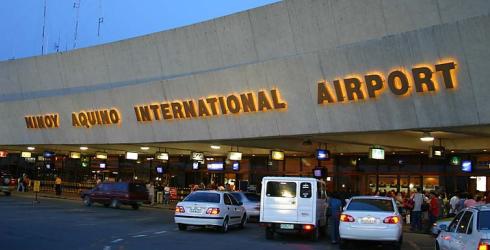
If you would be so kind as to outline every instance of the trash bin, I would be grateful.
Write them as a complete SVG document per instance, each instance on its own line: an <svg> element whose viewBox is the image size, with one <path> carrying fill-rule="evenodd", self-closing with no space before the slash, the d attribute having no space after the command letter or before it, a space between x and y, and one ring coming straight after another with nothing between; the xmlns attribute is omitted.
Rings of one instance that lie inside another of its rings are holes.
<svg viewBox="0 0 490 250"><path fill-rule="evenodd" d="M163 202L163 192L159 191L158 193L157 191L157 204L162 204Z"/></svg>

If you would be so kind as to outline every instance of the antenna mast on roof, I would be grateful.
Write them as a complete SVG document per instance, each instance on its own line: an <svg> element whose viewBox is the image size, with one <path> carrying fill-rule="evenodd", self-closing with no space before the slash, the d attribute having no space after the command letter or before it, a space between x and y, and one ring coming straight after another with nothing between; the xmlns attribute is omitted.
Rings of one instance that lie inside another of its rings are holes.
<svg viewBox="0 0 490 250"><path fill-rule="evenodd" d="M44 55L45 36L46 17L47 7L47 0L44 0L44 10L43 19L42 36L42 48L41 55Z"/></svg>
<svg viewBox="0 0 490 250"><path fill-rule="evenodd" d="M105 22L104 21L104 18L102 14L102 2L103 1L99 0L99 15L98 22L97 37L101 38L100 37L100 33L101 23Z"/></svg>
<svg viewBox="0 0 490 250"><path fill-rule="evenodd" d="M73 8L76 8L76 19L74 35L74 41L73 48L76 48L78 32L79 16L81 0L76 0L78 1L73 4Z"/></svg>

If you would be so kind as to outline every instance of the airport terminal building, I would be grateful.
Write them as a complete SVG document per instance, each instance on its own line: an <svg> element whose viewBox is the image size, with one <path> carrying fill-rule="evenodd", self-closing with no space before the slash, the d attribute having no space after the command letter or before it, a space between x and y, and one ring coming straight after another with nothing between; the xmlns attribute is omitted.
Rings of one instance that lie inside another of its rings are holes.
<svg viewBox="0 0 490 250"><path fill-rule="evenodd" d="M202 182L206 184L259 185L262 177L268 175L295 176L312 176L317 171L319 177L327 180L330 189L348 189L363 193L377 191L406 191L413 186L431 189L483 191L490 189L490 84L490 0L436 0L365 0L285 0L278 3L188 26L113 43L43 56L0 62L0 166L16 175L27 173L34 178L49 179L57 173L68 182L90 182L97 178L153 180L180 187Z"/></svg>

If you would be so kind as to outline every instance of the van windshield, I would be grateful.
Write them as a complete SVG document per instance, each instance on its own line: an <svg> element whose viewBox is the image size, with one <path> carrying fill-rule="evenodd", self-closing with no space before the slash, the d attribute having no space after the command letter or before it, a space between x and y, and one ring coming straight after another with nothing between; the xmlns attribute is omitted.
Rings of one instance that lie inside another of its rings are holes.
<svg viewBox="0 0 490 250"><path fill-rule="evenodd" d="M393 203L391 200L379 199L352 199L348 206L346 210L368 211L383 212L393 212L394 210Z"/></svg>
<svg viewBox="0 0 490 250"><path fill-rule="evenodd" d="M294 182L285 182L273 181L269 181L267 184L267 188L266 195L269 197L277 197L292 198L296 197L296 183Z"/></svg>

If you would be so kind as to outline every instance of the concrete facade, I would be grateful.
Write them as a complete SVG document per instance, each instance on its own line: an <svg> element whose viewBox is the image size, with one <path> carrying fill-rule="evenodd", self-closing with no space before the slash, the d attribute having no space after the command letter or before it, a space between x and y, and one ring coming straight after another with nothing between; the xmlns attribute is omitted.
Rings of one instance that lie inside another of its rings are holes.
<svg viewBox="0 0 490 250"><path fill-rule="evenodd" d="M288 0L278 3L193 25L124 41L69 52L0 63L0 125L0 144L65 144L132 143L210 140L325 133L374 131L480 125L490 124L490 105L486 105L490 92L490 63L490 1L428 0L407 1L397 0L336 1L332 0ZM456 64L457 89L446 89L440 86L438 91L431 93L415 93L412 88L408 96L398 97L386 91L374 100L318 105L317 100L317 81L324 80L329 82L355 75L362 76L371 72L382 72L385 78L394 69L409 70L418 65L432 65L452 59ZM133 109L135 105L166 102L263 90L277 88L288 105L287 110L230 115L169 121L137 122ZM116 107L121 112L122 124L85 129L72 127L72 112ZM28 129L23 116L59 113L61 127L53 129Z"/></svg>

